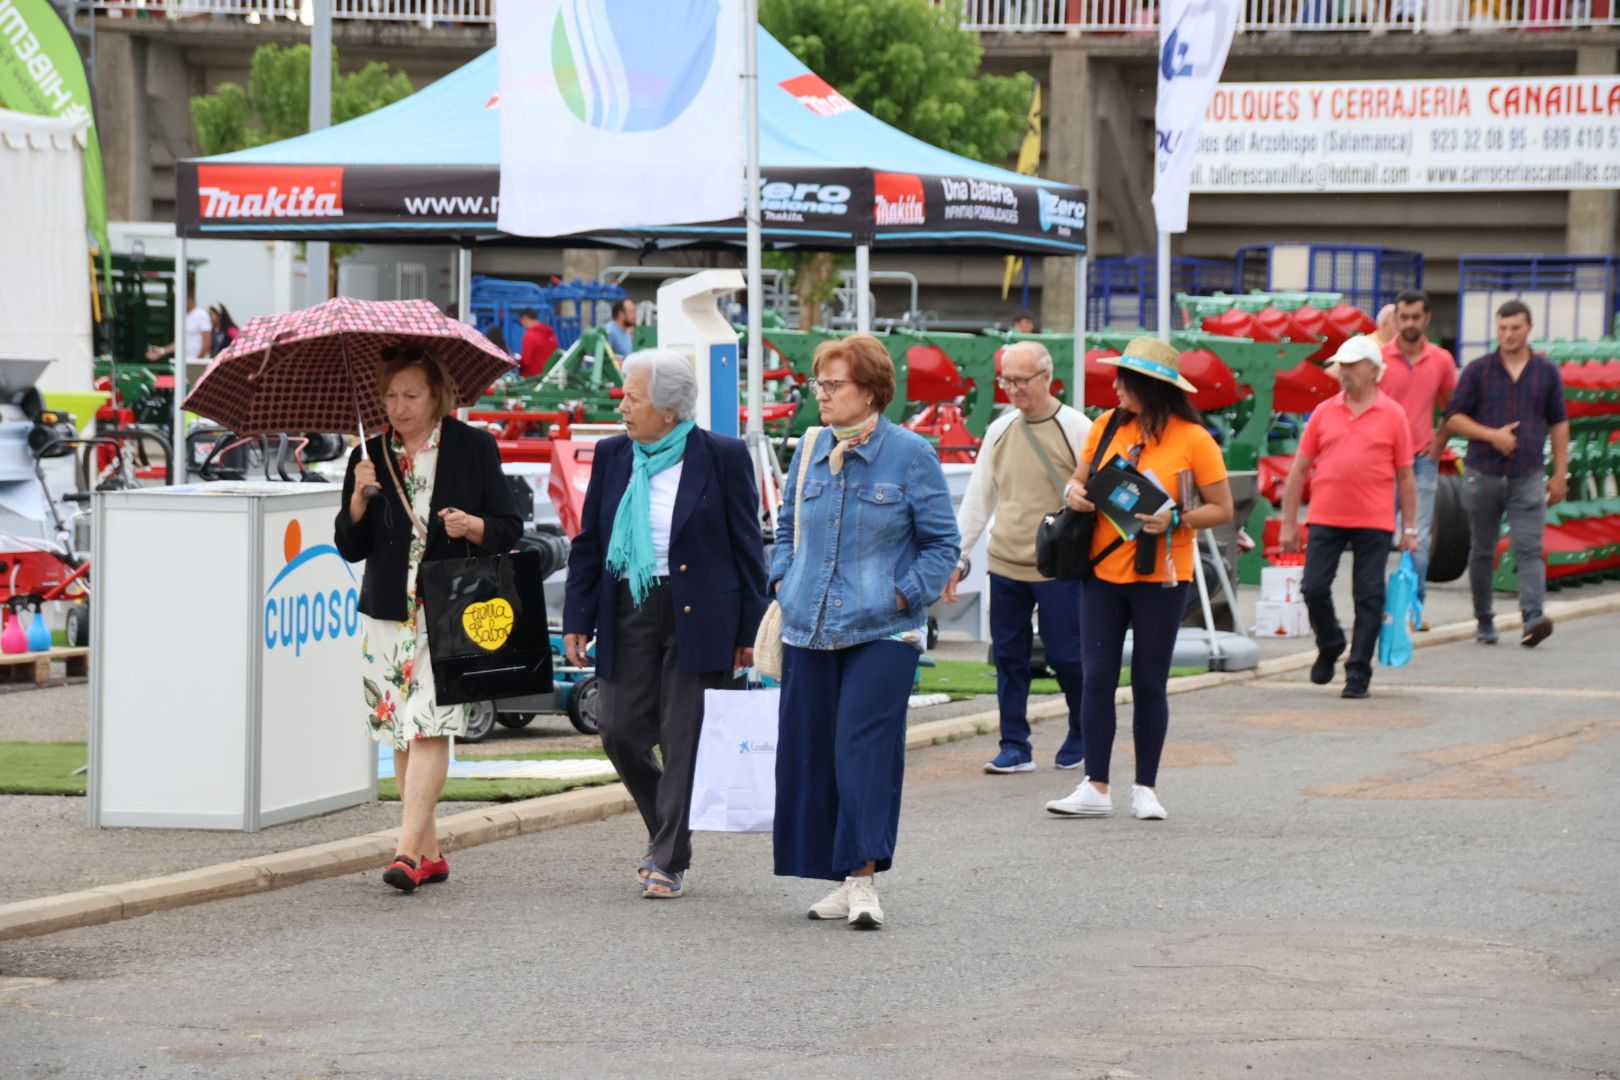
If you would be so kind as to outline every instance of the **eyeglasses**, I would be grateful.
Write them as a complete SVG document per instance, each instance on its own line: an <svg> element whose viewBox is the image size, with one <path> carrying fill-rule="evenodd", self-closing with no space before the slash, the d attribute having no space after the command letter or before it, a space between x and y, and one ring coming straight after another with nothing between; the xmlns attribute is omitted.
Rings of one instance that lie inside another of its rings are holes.
<svg viewBox="0 0 1620 1080"><path fill-rule="evenodd" d="M1036 380L1049 377L1051 372L1042 370L1028 377L997 376L996 383L1004 390L1023 390L1032 382Z"/></svg>
<svg viewBox="0 0 1620 1080"><path fill-rule="evenodd" d="M811 395L818 396L824 392L830 397L835 395L846 386L851 384L851 380L827 380L811 378L806 385Z"/></svg>

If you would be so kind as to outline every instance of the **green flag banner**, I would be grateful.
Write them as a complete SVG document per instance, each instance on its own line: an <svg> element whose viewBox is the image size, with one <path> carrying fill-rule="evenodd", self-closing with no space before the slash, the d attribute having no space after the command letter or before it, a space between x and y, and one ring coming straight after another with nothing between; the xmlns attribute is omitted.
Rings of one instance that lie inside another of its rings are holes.
<svg viewBox="0 0 1620 1080"><path fill-rule="evenodd" d="M104 171L89 87L81 58L68 29L48 0L0 0L0 106L24 114L81 120L90 124L84 158L84 195L88 228L101 250L104 273L110 264Z"/></svg>

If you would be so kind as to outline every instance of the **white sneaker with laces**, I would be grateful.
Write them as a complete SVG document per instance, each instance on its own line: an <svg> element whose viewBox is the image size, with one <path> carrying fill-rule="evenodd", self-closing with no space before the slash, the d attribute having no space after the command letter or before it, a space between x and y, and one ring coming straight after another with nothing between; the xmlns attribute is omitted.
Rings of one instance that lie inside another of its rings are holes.
<svg viewBox="0 0 1620 1080"><path fill-rule="evenodd" d="M851 879L846 879L843 883L809 909L808 918L812 920L842 920L848 918L850 911L849 896Z"/></svg>
<svg viewBox="0 0 1620 1080"><path fill-rule="evenodd" d="M1134 817L1140 820L1167 820L1167 812L1158 799L1153 789L1133 784L1132 789L1132 809Z"/></svg>
<svg viewBox="0 0 1620 1080"><path fill-rule="evenodd" d="M864 929L877 929L883 925L883 913L874 886L874 874L846 878L845 886L848 891L848 924L851 928Z"/></svg>
<svg viewBox="0 0 1620 1080"><path fill-rule="evenodd" d="M1054 815L1084 817L1112 815L1113 810L1111 795L1100 791L1091 783L1089 777L1085 777L1070 795L1062 799L1049 801L1045 805L1046 810Z"/></svg>

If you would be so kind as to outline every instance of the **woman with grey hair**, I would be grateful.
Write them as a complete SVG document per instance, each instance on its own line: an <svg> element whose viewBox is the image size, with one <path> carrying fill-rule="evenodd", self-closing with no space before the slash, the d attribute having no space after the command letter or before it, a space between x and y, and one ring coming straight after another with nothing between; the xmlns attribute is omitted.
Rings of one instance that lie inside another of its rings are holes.
<svg viewBox="0 0 1620 1080"><path fill-rule="evenodd" d="M718 688L737 669L752 665L752 643L766 607L764 545L752 460L743 441L703 431L693 420L699 389L692 362L678 351L657 349L636 352L624 361L624 395L619 409L627 433L597 443L577 537L570 551L563 626L568 662L585 667L590 639L595 638L595 665L601 688L600 732L605 750L642 813L650 838L636 872L645 899L682 897L691 854L689 810L705 689Z"/></svg>

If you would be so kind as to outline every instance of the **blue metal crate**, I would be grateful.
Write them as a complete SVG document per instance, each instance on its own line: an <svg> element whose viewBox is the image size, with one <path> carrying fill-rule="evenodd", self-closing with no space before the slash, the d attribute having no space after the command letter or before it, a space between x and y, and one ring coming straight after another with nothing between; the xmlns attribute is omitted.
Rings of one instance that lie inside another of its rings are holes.
<svg viewBox="0 0 1620 1080"><path fill-rule="evenodd" d="M1236 250L1240 290L1341 292L1349 303L1371 316L1405 289L1422 288L1423 262L1421 252L1369 245L1288 243L1247 245Z"/></svg>
<svg viewBox="0 0 1620 1080"><path fill-rule="evenodd" d="M1089 329L1155 329L1157 321L1157 267L1155 255L1150 253L1093 260L1089 265L1087 289L1088 296L1087 325ZM1171 261L1172 294L1183 293L1198 295L1236 291L1237 265L1234 260L1174 256ZM1173 329L1182 328L1181 312L1172 308Z"/></svg>
<svg viewBox="0 0 1620 1080"><path fill-rule="evenodd" d="M1575 256L1561 255L1463 255L1458 262L1458 360L1466 362L1494 348L1494 313L1507 299L1519 299L1531 308L1535 339L1592 339L1609 335L1620 307L1620 257L1612 255Z"/></svg>
<svg viewBox="0 0 1620 1080"><path fill-rule="evenodd" d="M621 286L594 281L576 281L548 287L543 292L555 315L551 323L558 336L560 346L565 350L573 345L586 327L604 325L608 322L612 303L627 296Z"/></svg>

